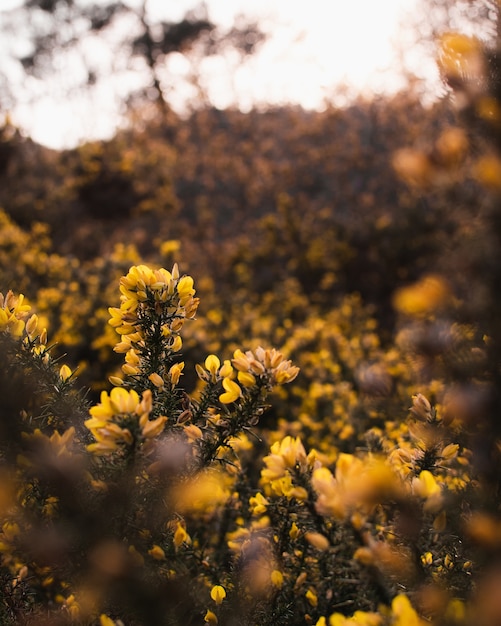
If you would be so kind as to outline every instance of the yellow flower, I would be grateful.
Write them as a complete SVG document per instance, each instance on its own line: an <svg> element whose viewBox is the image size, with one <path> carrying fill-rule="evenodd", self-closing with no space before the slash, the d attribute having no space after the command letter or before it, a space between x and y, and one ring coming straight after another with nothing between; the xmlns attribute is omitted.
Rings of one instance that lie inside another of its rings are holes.
<svg viewBox="0 0 501 626"><path fill-rule="evenodd" d="M393 600L391 606L394 619L391 626L422 626L425 624L424 620L421 620L416 612L413 608L408 598L403 594L398 594Z"/></svg>
<svg viewBox="0 0 501 626"><path fill-rule="evenodd" d="M205 367L210 374L211 379L214 383L216 381L218 372L220 367L220 362L219 358L215 355L211 354L206 358L205 363Z"/></svg>
<svg viewBox="0 0 501 626"><path fill-rule="evenodd" d="M175 364L169 369L169 377L170 381L173 386L177 385L182 374L182 370L184 369L184 362L180 362Z"/></svg>
<svg viewBox="0 0 501 626"><path fill-rule="evenodd" d="M429 274L416 283L407 287L402 288L395 293L394 300L394 305L397 310L402 313L413 316L422 316L430 314L442 308L451 301L451 293L448 285L442 277Z"/></svg>
<svg viewBox="0 0 501 626"><path fill-rule="evenodd" d="M250 508L253 515L259 515L265 513L268 505L268 500L258 491L255 496L250 497L249 502Z"/></svg>
<svg viewBox="0 0 501 626"><path fill-rule="evenodd" d="M330 545L329 540L325 536L320 533L312 531L305 532L305 538L309 543L320 551L324 551L328 549Z"/></svg>
<svg viewBox="0 0 501 626"><path fill-rule="evenodd" d="M31 309L30 305L24 304L24 295L15 296L11 289L4 297L0 293L0 330L6 330L15 337L20 337L25 329L25 324L24 320Z"/></svg>
<svg viewBox="0 0 501 626"><path fill-rule="evenodd" d="M255 385L256 385L256 377L252 374L249 372L245 372L239 371L237 376L240 383L246 387L251 387Z"/></svg>
<svg viewBox="0 0 501 626"><path fill-rule="evenodd" d="M295 522L293 522L289 531L289 535L292 540L295 540L299 535L299 529Z"/></svg>
<svg viewBox="0 0 501 626"><path fill-rule="evenodd" d="M480 77L483 72L482 45L477 38L468 36L454 32L450 32L442 35L440 42L438 61L440 69L448 76L471 79Z"/></svg>
<svg viewBox="0 0 501 626"><path fill-rule="evenodd" d="M72 373L72 372L68 365L64 364L65 365L62 365L60 369L59 374L61 381L65 382L66 381L71 377Z"/></svg>
<svg viewBox="0 0 501 626"><path fill-rule="evenodd" d="M105 614L101 614L100 619L100 626L115 626L115 622Z"/></svg>
<svg viewBox="0 0 501 626"><path fill-rule="evenodd" d="M142 436L146 439L150 439L155 437L159 435L163 430L168 417L161 416L153 420L146 420L146 422L142 428Z"/></svg>
<svg viewBox="0 0 501 626"><path fill-rule="evenodd" d="M182 339L180 335L176 335L174 340L171 344L170 347L171 351L176 352L178 352L182 347Z"/></svg>
<svg viewBox="0 0 501 626"><path fill-rule="evenodd" d="M183 525L179 522L177 522L176 529L174 533L174 536L173 540L176 550L184 543L188 544L191 543L191 539L189 535Z"/></svg>
<svg viewBox="0 0 501 626"><path fill-rule="evenodd" d="M160 375L156 373L152 373L148 377L151 383L152 382L157 388L161 389L164 387L165 383L163 379Z"/></svg>
<svg viewBox="0 0 501 626"><path fill-rule="evenodd" d="M179 281L177 285L177 291L180 297L181 302L186 301L190 296L194 295L195 291L193 287L194 282L192 277L187 275L182 277Z"/></svg>
<svg viewBox="0 0 501 626"><path fill-rule="evenodd" d="M204 621L207 623L214 625L218 624L218 620L216 615L211 611L207 609L207 613L204 617Z"/></svg>
<svg viewBox="0 0 501 626"><path fill-rule="evenodd" d="M226 596L226 592L224 588L220 585L215 585L211 590L210 594L213 601L218 605L222 604L222 603Z"/></svg>
<svg viewBox="0 0 501 626"><path fill-rule="evenodd" d="M283 585L284 578L282 572L279 570L274 569L271 573L270 577L272 583L274 587L281 588Z"/></svg>
<svg viewBox="0 0 501 626"><path fill-rule="evenodd" d="M30 340L32 340L37 336L38 324L38 316L35 314L33 314L26 323L26 325L25 330Z"/></svg>
<svg viewBox="0 0 501 626"><path fill-rule="evenodd" d="M163 549L159 546L155 544L148 552L149 555L156 560L164 560L165 558L165 553Z"/></svg>
<svg viewBox="0 0 501 626"><path fill-rule="evenodd" d="M413 483L414 492L418 495L424 498L429 498L429 497L438 495L441 493L441 489L431 472L427 470L420 471L419 477L414 479L412 485Z"/></svg>
<svg viewBox="0 0 501 626"><path fill-rule="evenodd" d="M139 395L133 390L127 390L121 387L114 387L109 395L106 391L101 391L100 404L91 407L89 411L90 415L97 418L102 418L107 420L118 414L130 413L134 413L139 403Z"/></svg>
<svg viewBox="0 0 501 626"><path fill-rule="evenodd" d="M229 378L224 378L222 382L225 392L220 395L219 398L220 401L225 404L229 404L234 402L241 397L242 393L241 389L238 384L233 381Z"/></svg>
<svg viewBox="0 0 501 626"><path fill-rule="evenodd" d="M318 603L318 598L314 590L310 588L311 589L308 589L305 595L306 598L311 606L316 607Z"/></svg>
<svg viewBox="0 0 501 626"><path fill-rule="evenodd" d="M193 423L183 427L184 432L190 441L193 441L202 438L203 434L201 429Z"/></svg>
<svg viewBox="0 0 501 626"><path fill-rule="evenodd" d="M219 372L219 376L222 378L228 378L232 377L233 373L233 367L230 360L226 359L223 364Z"/></svg>

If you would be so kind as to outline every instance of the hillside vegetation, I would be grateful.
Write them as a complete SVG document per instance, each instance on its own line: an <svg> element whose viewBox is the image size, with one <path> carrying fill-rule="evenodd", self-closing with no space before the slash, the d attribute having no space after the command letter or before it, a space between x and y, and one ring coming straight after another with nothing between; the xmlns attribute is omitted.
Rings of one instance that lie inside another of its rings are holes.
<svg viewBox="0 0 501 626"><path fill-rule="evenodd" d="M447 98L427 108L409 93L312 113L291 107L246 113L203 108L184 120L173 114L135 124L112 139L61 152L45 150L6 125L0 133L0 337L4 359L0 429L0 624L164 625L183 624L362 626L495 626L501 619L498 597L501 545L499 387L500 326L499 199L501 163L498 156L499 105L488 84L471 91L462 65L454 87L464 89L460 114ZM459 36L445 42L444 73L451 76L474 43Z"/></svg>

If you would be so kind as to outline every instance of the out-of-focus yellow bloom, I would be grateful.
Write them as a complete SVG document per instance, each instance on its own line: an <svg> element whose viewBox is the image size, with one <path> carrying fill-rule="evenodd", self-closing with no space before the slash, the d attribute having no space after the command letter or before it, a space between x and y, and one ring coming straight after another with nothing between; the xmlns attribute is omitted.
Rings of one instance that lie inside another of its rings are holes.
<svg viewBox="0 0 501 626"><path fill-rule="evenodd" d="M181 545L186 544L191 543L191 539L184 526L179 522L177 522L176 528L173 539L174 545L177 550Z"/></svg>
<svg viewBox="0 0 501 626"><path fill-rule="evenodd" d="M100 619L100 626L115 626L116 624L111 618L104 614L101 614Z"/></svg>
<svg viewBox="0 0 501 626"><path fill-rule="evenodd" d="M427 623L420 618L407 597L403 594L398 594L393 600L391 605L393 618L392 626L423 626Z"/></svg>
<svg viewBox="0 0 501 626"><path fill-rule="evenodd" d="M436 145L437 151L442 161L447 165L453 165L462 161L467 153L468 147L468 140L464 130L456 127L452 128L449 128L443 131L437 140Z"/></svg>
<svg viewBox="0 0 501 626"><path fill-rule="evenodd" d="M465 622L467 613L466 608L465 602L457 598L451 599L446 608L445 614L445 618L452 623L457 623L459 624Z"/></svg>
<svg viewBox="0 0 501 626"><path fill-rule="evenodd" d="M207 610L207 611L204 617L204 621L207 623L214 625L218 624L218 619L216 615L210 610Z"/></svg>
<svg viewBox="0 0 501 626"><path fill-rule="evenodd" d="M376 613L360 611L356 611L350 618L340 613L333 613L329 618L329 626L380 626L383 622L383 617L380 613Z"/></svg>
<svg viewBox="0 0 501 626"><path fill-rule="evenodd" d="M318 604L318 597L316 593L312 588L308 589L305 595L305 596L307 600L311 606L316 607Z"/></svg>
<svg viewBox="0 0 501 626"><path fill-rule="evenodd" d="M281 571L276 569L272 571L270 576L273 586L277 588L281 588L283 585L284 579L283 575Z"/></svg>
<svg viewBox="0 0 501 626"><path fill-rule="evenodd" d="M154 420L148 420L147 417L144 424L142 427L142 436L146 439L151 439L158 436L164 429L165 424L168 418L164 416L160 416Z"/></svg>
<svg viewBox="0 0 501 626"><path fill-rule="evenodd" d="M194 424L190 424L188 425L183 427L183 430L189 441L194 441L198 439L202 438L203 434L201 429L199 427Z"/></svg>
<svg viewBox="0 0 501 626"><path fill-rule="evenodd" d="M424 498L429 498L433 496L439 495L441 493L441 489L431 472L427 470L422 470L418 477L414 479L412 484L414 492L418 495Z"/></svg>
<svg viewBox="0 0 501 626"><path fill-rule="evenodd" d="M477 160L473 167L473 174L480 183L489 188L495 190L499 190L501 187L501 161L497 156L486 154Z"/></svg>
<svg viewBox="0 0 501 626"><path fill-rule="evenodd" d="M417 316L422 316L431 314L441 309L451 302L451 295L450 288L441 276L428 275L413 285L401 289L397 291L394 297L394 305L397 311L408 315Z"/></svg>
<svg viewBox="0 0 501 626"><path fill-rule="evenodd" d="M293 522L289 531L289 535L292 540L295 540L299 535L299 529L295 522Z"/></svg>
<svg viewBox="0 0 501 626"><path fill-rule="evenodd" d="M413 404L410 410L410 413L414 418L424 422L431 421L433 417L432 408L430 403L426 397L423 394L419 393L413 396L412 395Z"/></svg>
<svg viewBox="0 0 501 626"><path fill-rule="evenodd" d="M275 480L284 476L287 469L291 469L297 466L301 468L305 469L307 465L307 456L303 445L299 437L294 438L290 436L286 436L283 440L275 442L271 447L270 454L264 457L264 462L266 466L261 473L262 479L265 481Z"/></svg>
<svg viewBox="0 0 501 626"><path fill-rule="evenodd" d="M496 518L488 513L476 512L471 515L466 524L466 531L468 535L473 541L482 546L490 548L499 548L501 545L501 522Z"/></svg>
<svg viewBox="0 0 501 626"><path fill-rule="evenodd" d="M249 501L250 509L253 515L260 515L266 512L269 503L267 499L258 491L255 496L250 497Z"/></svg>
<svg viewBox="0 0 501 626"><path fill-rule="evenodd" d="M317 511L322 515L329 515L339 519L343 519L358 510L362 512L379 501L394 497L402 493L403 487L400 478L395 472L384 460L373 457L369 459L363 460L353 455L339 454L334 477L326 467L319 467L314 470L312 476L312 484L318 495L316 506Z"/></svg>
<svg viewBox="0 0 501 626"><path fill-rule="evenodd" d="M185 483L174 491L176 498L177 511L202 514L213 512L216 508L225 504L231 496L231 490L234 479L225 472L210 470L199 472L192 480Z"/></svg>
<svg viewBox="0 0 501 626"><path fill-rule="evenodd" d="M484 72L484 66L481 42L475 37L468 36L454 32L443 34L439 42L438 65L442 72L448 77L464 79L471 79L480 78Z"/></svg>
<svg viewBox="0 0 501 626"><path fill-rule="evenodd" d="M155 544L148 552L149 555L156 560L165 560L165 553L163 549L159 546Z"/></svg>
<svg viewBox="0 0 501 626"><path fill-rule="evenodd" d="M409 185L417 187L425 187L430 184L433 178L433 167L427 155L420 151L410 148L404 148L395 152L392 162L394 168L399 177Z"/></svg>
<svg viewBox="0 0 501 626"><path fill-rule="evenodd" d="M329 540L325 536L320 533L312 531L309 531L304 534L306 540L313 546L319 550L324 551L329 548L330 544Z"/></svg>
<svg viewBox="0 0 501 626"><path fill-rule="evenodd" d="M162 256L167 256L179 252L182 243L178 240L167 240L162 242L159 247L159 251Z"/></svg>
<svg viewBox="0 0 501 626"><path fill-rule="evenodd" d="M363 564L364 565L369 566L374 564L375 560L373 551L369 547L363 546L357 549L354 554L354 559Z"/></svg>

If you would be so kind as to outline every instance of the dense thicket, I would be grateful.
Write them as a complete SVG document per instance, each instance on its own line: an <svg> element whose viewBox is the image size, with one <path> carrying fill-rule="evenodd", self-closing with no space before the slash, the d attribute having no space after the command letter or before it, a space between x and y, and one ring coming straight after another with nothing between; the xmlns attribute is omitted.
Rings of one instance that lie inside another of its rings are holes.
<svg viewBox="0 0 501 626"><path fill-rule="evenodd" d="M237 111L201 110L182 120L172 113L161 125L152 121L140 130L123 131L111 141L87 144L73 151L51 152L4 128L2 181L0 205L19 227L28 231L35 220L50 227L50 251L80 265L108 257L116 243L133 244L143 259L160 260L166 241L177 240L185 268L216 282L219 294L234 303L235 291L244 287L256 302L288 280L295 280L306 299L329 308L341 294L358 292L366 302L374 304L382 326L392 330L391 294L397 287L446 262L460 263L458 252L466 222L481 211L477 186L471 179L456 181L462 155L451 165L440 151L440 136L456 124L455 113L445 101L426 109L413 97L402 94L394 98L358 102L345 109L330 108L321 113L287 108L244 114ZM445 185L411 188L395 172L395 153L408 146L416 146L442 166ZM37 279L19 285L32 297L49 279L44 270Z"/></svg>
<svg viewBox="0 0 501 626"><path fill-rule="evenodd" d="M425 109L411 94L354 103L346 108L312 112L290 107L247 113L202 108L185 119L169 113L159 123L149 113L109 141L89 143L64 153L46 150L5 125L0 146L0 335L6 366L0 373L2 392L0 458L0 623L52 623L105 626L216 623L228 624L363 626L497 626L501 613L493 591L499 586L501 447L498 431L500 339L499 300L499 106L488 83L469 83L472 55L484 53L476 40L451 35L443 43L442 70L463 93L461 116L447 99Z"/></svg>

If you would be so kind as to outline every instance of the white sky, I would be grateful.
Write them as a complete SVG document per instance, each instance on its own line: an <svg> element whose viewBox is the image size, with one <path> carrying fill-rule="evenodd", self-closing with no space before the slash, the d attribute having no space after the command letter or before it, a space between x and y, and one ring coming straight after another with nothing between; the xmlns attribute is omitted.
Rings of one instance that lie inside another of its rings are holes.
<svg viewBox="0 0 501 626"><path fill-rule="evenodd" d="M417 0L207 0L210 19L229 28L238 14L256 17L270 36L258 53L235 71L237 63L235 58L207 58L203 63L203 82L212 102L222 108L237 101L244 111L254 104L295 102L307 108L321 108L326 99L330 99L342 83L354 91L394 91L403 85L396 70L400 67L398 54L408 55L400 36L402 20L419 6ZM120 87L117 79L101 86L91 105L80 98L72 100L42 95L37 104L23 107L14 114L13 119L37 141L56 148L73 146L82 139L106 137L112 133L118 110L118 100L113 90ZM178 77L170 95L173 105L181 111L185 96L191 92L188 83L190 66L180 54L173 54L169 60L169 70ZM149 0L149 11L169 20L179 19L197 3L193 0ZM0 0L3 4L14 0ZM424 70L414 65L416 71Z"/></svg>

